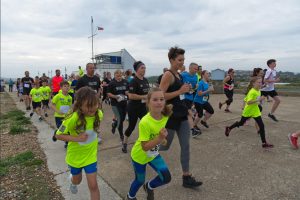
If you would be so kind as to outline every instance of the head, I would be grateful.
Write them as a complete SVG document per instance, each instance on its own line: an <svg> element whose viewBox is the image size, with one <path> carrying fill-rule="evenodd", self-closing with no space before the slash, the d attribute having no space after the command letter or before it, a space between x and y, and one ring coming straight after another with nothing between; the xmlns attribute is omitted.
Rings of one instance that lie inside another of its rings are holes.
<svg viewBox="0 0 300 200"><path fill-rule="evenodd" d="M137 74L142 77L144 77L146 69L146 68L145 64L141 61L138 61L134 63L133 66L134 69L136 73Z"/></svg>
<svg viewBox="0 0 300 200"><path fill-rule="evenodd" d="M254 88L258 90L261 88L262 84L262 78L258 76L253 76L255 77L252 77L249 84L247 89L246 94L250 91L251 88Z"/></svg>
<svg viewBox="0 0 300 200"><path fill-rule="evenodd" d="M264 75L264 70L263 72L262 68L254 68L253 70L252 77L256 76L263 77Z"/></svg>
<svg viewBox="0 0 300 200"><path fill-rule="evenodd" d="M170 116L171 114L171 110L172 110L170 106L166 106L166 102L163 91L161 89L157 88L151 88L149 92L148 91L147 100L147 105L149 112L160 113L166 116Z"/></svg>
<svg viewBox="0 0 300 200"><path fill-rule="evenodd" d="M60 76L61 73L59 69L56 69L55 72L56 76Z"/></svg>
<svg viewBox="0 0 300 200"><path fill-rule="evenodd" d="M106 78L111 79L111 72L107 72L106 74Z"/></svg>
<svg viewBox="0 0 300 200"><path fill-rule="evenodd" d="M29 77L29 71L25 71L25 76L28 77Z"/></svg>
<svg viewBox="0 0 300 200"><path fill-rule="evenodd" d="M67 94L69 90L70 86L68 81L63 81L60 83L60 87L61 89L63 94Z"/></svg>
<svg viewBox="0 0 300 200"><path fill-rule="evenodd" d="M118 80L118 82L122 80L122 71L120 70L116 70L114 73L114 77L117 82Z"/></svg>
<svg viewBox="0 0 300 200"><path fill-rule="evenodd" d="M132 71L133 70L129 69L125 71L125 76L128 77L132 76Z"/></svg>
<svg viewBox="0 0 300 200"><path fill-rule="evenodd" d="M234 69L232 68L230 68L227 73L228 75L233 76L235 73Z"/></svg>
<svg viewBox="0 0 300 200"><path fill-rule="evenodd" d="M35 80L34 82L34 86L35 88L39 88L40 86L39 80Z"/></svg>
<svg viewBox="0 0 300 200"><path fill-rule="evenodd" d="M94 129L94 131L97 131L100 125L100 121L98 113L100 111L98 110L99 104L99 98L98 98L93 90L87 86L86 86L79 89L76 94L76 97L73 109L73 112L77 112L79 117L78 124L77 122L77 127L74 129L78 130L82 127L84 127L85 129L86 123L85 116L95 116Z"/></svg>
<svg viewBox="0 0 300 200"><path fill-rule="evenodd" d="M206 80L204 81L209 81L210 77L210 73L206 70L203 70L201 74L202 79Z"/></svg>
<svg viewBox="0 0 300 200"><path fill-rule="evenodd" d="M95 71L95 65L92 63L87 63L86 66L86 71L88 76L93 76Z"/></svg>
<svg viewBox="0 0 300 200"><path fill-rule="evenodd" d="M47 80L43 79L42 82L42 86L47 86Z"/></svg>
<svg viewBox="0 0 300 200"><path fill-rule="evenodd" d="M198 65L195 63L190 63L189 68L189 73L193 75L197 73L198 69Z"/></svg>
<svg viewBox="0 0 300 200"><path fill-rule="evenodd" d="M169 61L171 65L172 68L174 68L174 70L178 70L181 69L181 68L184 64L185 57L184 59L185 50L177 47L176 45L175 47L171 47L169 50L168 55Z"/></svg>
<svg viewBox="0 0 300 200"><path fill-rule="evenodd" d="M198 67L198 72L196 72L200 75L202 72L202 66L200 64Z"/></svg>
<svg viewBox="0 0 300 200"><path fill-rule="evenodd" d="M271 59L267 61L267 64L269 68L274 69L276 66L276 60L275 59Z"/></svg>

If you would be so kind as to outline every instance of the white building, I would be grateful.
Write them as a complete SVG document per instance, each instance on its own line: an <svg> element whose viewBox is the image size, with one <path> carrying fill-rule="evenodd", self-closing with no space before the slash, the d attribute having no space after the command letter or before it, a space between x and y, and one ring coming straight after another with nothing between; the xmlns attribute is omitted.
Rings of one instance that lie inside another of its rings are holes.
<svg viewBox="0 0 300 200"><path fill-rule="evenodd" d="M102 77L104 71L105 72L111 72L112 74L118 69L125 71L128 69L132 69L133 71L133 65L135 61L135 60L129 53L126 49L121 49L121 51L106 53L95 55L96 67L96 72L100 74Z"/></svg>

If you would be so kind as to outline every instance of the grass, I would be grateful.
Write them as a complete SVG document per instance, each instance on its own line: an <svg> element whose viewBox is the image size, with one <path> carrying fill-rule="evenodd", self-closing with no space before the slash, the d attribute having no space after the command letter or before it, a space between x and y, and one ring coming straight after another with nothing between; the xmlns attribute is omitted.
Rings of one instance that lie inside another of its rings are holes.
<svg viewBox="0 0 300 200"><path fill-rule="evenodd" d="M11 126L10 127L9 134L15 135L20 134L25 132L29 132L31 130L21 125L13 125Z"/></svg>
<svg viewBox="0 0 300 200"><path fill-rule="evenodd" d="M25 132L29 132L31 130L25 125L30 125L31 123L31 122L30 118L26 117L24 112L20 110L14 109L0 116L1 124L0 122L0 127L2 128L6 128L8 127L7 124L9 124L9 132L10 134L15 135L20 134Z"/></svg>

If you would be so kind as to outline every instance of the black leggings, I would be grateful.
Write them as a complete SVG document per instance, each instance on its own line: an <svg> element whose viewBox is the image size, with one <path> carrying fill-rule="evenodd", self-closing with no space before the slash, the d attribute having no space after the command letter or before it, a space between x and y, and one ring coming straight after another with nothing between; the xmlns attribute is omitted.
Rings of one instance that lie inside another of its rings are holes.
<svg viewBox="0 0 300 200"><path fill-rule="evenodd" d="M226 103L228 105L230 105L233 101L233 90L225 89L224 88L224 92L227 98Z"/></svg>
<svg viewBox="0 0 300 200"><path fill-rule="evenodd" d="M138 118L140 119L146 115L147 113L146 105L138 106L140 107L133 106L129 104L128 105L128 115L129 123L128 127L125 132L124 134L128 137L130 137L130 136L134 130L137 122Z"/></svg>
<svg viewBox="0 0 300 200"><path fill-rule="evenodd" d="M214 114L214 110L210 103L208 102L207 102L203 104L201 104L196 102L194 103L197 113L198 113L198 117L201 118L203 117L203 110L207 110L205 111L211 114Z"/></svg>
<svg viewBox="0 0 300 200"><path fill-rule="evenodd" d="M257 117L254 118L253 116L254 121L255 120L259 127L259 131L262 143L266 143L265 135L265 131L264 124L262 120L261 116ZM236 122L229 127L231 129L235 128L236 127L243 126L246 121L250 118L252 117L244 117L242 116L240 121L238 122Z"/></svg>
<svg viewBox="0 0 300 200"><path fill-rule="evenodd" d="M126 117L126 110L127 112L126 104L124 105L118 105L112 106L112 109L117 118L118 124L118 131L121 139L123 140L124 136L123 131L123 123Z"/></svg>

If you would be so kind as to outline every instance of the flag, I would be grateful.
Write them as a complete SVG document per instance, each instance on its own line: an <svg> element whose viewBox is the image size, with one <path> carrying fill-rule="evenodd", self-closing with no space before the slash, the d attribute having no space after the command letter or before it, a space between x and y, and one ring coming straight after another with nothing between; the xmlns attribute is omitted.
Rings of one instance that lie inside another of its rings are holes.
<svg viewBox="0 0 300 200"><path fill-rule="evenodd" d="M105 29L102 27L97 27L99 31L101 31Z"/></svg>

